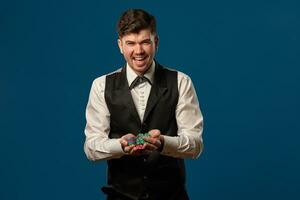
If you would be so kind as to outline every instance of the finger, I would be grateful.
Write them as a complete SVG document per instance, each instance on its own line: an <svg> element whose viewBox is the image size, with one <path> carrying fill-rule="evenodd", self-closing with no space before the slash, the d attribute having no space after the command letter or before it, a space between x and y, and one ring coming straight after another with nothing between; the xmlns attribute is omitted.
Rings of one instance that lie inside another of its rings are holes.
<svg viewBox="0 0 300 200"><path fill-rule="evenodd" d="M130 145L132 146L126 146L124 149L124 151L125 153L129 153L129 155L134 147L134 145Z"/></svg>
<svg viewBox="0 0 300 200"><path fill-rule="evenodd" d="M143 137L143 138L146 142L154 144L156 142L157 138L147 137Z"/></svg>
<svg viewBox="0 0 300 200"><path fill-rule="evenodd" d="M151 144L156 146L158 149L161 145L161 143L160 139L156 138L155 138L148 137L144 138L144 140Z"/></svg>
<svg viewBox="0 0 300 200"><path fill-rule="evenodd" d="M158 137L161 133L160 134L160 130L157 129L153 129L149 131L149 133L151 137Z"/></svg>
<svg viewBox="0 0 300 200"><path fill-rule="evenodd" d="M135 138L136 136L131 133L129 133L125 135L122 137L125 139L131 138Z"/></svg>
<svg viewBox="0 0 300 200"><path fill-rule="evenodd" d="M145 143L144 146L145 146L145 150L147 150L154 151L158 149L158 147L154 145L149 143Z"/></svg>
<svg viewBox="0 0 300 200"><path fill-rule="evenodd" d="M121 143L123 147L128 146L129 146L133 143L135 142L136 135L135 137L134 135L130 133L128 134L127 134L121 137L120 143Z"/></svg>
<svg viewBox="0 0 300 200"><path fill-rule="evenodd" d="M130 133L128 133L127 136L130 137L136 137L134 134Z"/></svg>
<svg viewBox="0 0 300 200"><path fill-rule="evenodd" d="M133 145L130 147L132 147L129 152L131 154L137 154L135 153L141 150L145 148L144 147L140 145Z"/></svg>
<svg viewBox="0 0 300 200"><path fill-rule="evenodd" d="M127 140L121 138L120 142L122 146L127 146L128 144Z"/></svg>

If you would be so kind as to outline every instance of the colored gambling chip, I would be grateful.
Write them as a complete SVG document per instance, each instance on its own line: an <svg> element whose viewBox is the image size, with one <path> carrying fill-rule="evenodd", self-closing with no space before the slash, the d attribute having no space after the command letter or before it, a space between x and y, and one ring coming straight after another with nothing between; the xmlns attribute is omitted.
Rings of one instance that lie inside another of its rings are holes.
<svg viewBox="0 0 300 200"><path fill-rule="evenodd" d="M131 145L135 145L136 143L136 138L132 137L130 138L127 139L127 140L129 147Z"/></svg>
<svg viewBox="0 0 300 200"><path fill-rule="evenodd" d="M144 137L148 137L151 135L148 133L139 133L135 139L135 137L131 137L127 139L128 144L129 146L132 145L136 145L134 146L138 148L136 149L141 149L145 148L142 146L146 143L147 143L144 139Z"/></svg>

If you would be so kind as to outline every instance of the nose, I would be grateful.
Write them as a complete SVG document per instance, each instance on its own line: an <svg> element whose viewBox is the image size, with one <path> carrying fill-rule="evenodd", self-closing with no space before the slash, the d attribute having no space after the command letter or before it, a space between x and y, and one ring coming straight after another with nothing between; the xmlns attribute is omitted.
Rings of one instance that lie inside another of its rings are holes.
<svg viewBox="0 0 300 200"><path fill-rule="evenodd" d="M141 54L144 53L144 50L141 44L137 44L135 50L136 55L137 54Z"/></svg>

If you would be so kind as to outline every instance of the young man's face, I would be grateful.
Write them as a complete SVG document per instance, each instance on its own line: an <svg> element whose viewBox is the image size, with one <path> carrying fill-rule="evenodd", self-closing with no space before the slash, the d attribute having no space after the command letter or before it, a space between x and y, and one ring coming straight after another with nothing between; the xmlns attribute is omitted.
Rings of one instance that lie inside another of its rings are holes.
<svg viewBox="0 0 300 200"><path fill-rule="evenodd" d="M148 29L144 29L137 33L130 33L123 36L122 38L118 39L118 44L121 52L124 56L125 60L127 61L129 65L138 75L142 75L148 70L151 65L153 61L158 43L158 38L156 35L152 34L150 30Z"/></svg>

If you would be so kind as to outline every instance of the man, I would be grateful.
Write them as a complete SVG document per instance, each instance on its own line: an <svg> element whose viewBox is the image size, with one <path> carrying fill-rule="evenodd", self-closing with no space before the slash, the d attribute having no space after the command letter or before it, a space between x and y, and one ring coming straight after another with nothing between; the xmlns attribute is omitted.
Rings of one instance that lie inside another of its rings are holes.
<svg viewBox="0 0 300 200"><path fill-rule="evenodd" d="M154 58L158 45L159 38L156 33L156 23L155 18L145 11L140 9L130 9L121 16L117 26L117 31L119 36L118 45L127 63L124 67L110 74L99 77L93 82L86 111L87 124L85 130L86 138L84 149L87 156L91 161L107 160L108 168L108 185L102 188L103 192L107 194L107 200L145 199L158 200L184 200L188 199L185 187L185 169L183 159L188 158L196 159L202 151L203 147L202 137L203 119L200 111L196 93L191 80L188 76L180 72L168 69L160 65ZM142 137L146 142L141 146L128 142L136 138L139 133L149 133L149 136Z"/></svg>

